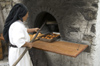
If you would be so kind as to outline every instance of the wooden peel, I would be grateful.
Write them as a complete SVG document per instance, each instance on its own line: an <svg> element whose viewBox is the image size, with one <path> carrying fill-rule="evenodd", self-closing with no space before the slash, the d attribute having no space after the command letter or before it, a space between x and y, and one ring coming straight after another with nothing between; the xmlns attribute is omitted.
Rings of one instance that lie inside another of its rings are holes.
<svg viewBox="0 0 100 66"><path fill-rule="evenodd" d="M20 56L15 62L12 66L16 66L17 64L22 58L28 50L30 48L26 48L22 54ZM40 31L44 26L46 22L43 22L45 23L41 26L40 30L38 30L34 38L30 41L31 43L35 41L35 39L39 33Z"/></svg>

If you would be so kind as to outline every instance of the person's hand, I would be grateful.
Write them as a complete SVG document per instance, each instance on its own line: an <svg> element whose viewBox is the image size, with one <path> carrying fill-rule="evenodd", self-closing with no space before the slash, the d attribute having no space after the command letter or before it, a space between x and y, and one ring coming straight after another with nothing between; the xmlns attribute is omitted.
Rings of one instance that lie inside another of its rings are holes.
<svg viewBox="0 0 100 66"><path fill-rule="evenodd" d="M27 42L21 47L27 47L31 49L33 46L33 44L29 42Z"/></svg>
<svg viewBox="0 0 100 66"><path fill-rule="evenodd" d="M35 32L36 32L41 29L38 28L35 28Z"/></svg>
<svg viewBox="0 0 100 66"><path fill-rule="evenodd" d="M33 46L33 44L32 43L28 43L28 46L27 47L31 49Z"/></svg>

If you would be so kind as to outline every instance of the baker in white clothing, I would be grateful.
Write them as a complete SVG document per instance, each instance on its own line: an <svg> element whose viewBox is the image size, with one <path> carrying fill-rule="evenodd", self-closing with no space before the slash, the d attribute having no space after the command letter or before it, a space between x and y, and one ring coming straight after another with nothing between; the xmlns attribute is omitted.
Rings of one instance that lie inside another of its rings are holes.
<svg viewBox="0 0 100 66"><path fill-rule="evenodd" d="M26 7L25 6L25 5L19 3L15 5L14 6L11 10L7 18L4 26L3 35L6 42L9 43L10 48L9 49L9 59L8 57L9 61L9 65L12 66L14 63L19 57L23 52L24 51L26 47L32 48L32 45L34 44L30 43L30 38L28 33L33 32L38 32L36 31L40 29L38 28L27 29L24 25L23 22L26 21L26 20L28 16L28 11ZM26 52L26 53L16 66L33 66L33 64L32 63L28 52Z"/></svg>

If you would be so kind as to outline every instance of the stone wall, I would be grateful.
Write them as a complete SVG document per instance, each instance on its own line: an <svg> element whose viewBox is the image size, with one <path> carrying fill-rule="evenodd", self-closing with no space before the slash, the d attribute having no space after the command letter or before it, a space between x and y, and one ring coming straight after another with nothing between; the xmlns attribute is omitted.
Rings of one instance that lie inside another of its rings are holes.
<svg viewBox="0 0 100 66"><path fill-rule="evenodd" d="M3 31L4 23L9 11L9 9L8 11L9 7L6 7L10 5L10 1L8 1L0 0L0 33L4 32Z"/></svg>
<svg viewBox="0 0 100 66"><path fill-rule="evenodd" d="M28 1L26 0L21 1L28 7L29 11L29 15L28 26L30 27L34 27L37 18L38 20L41 18L36 17L41 14L39 13L45 12L49 13L53 16L54 16L58 23L60 32L61 34L62 40L72 42L85 44L89 45L89 52L83 52L78 56L75 58L62 55L61 55L54 53L40 50L36 49L32 49L30 52L34 65L35 66L100 66L99 61L95 61L95 59L98 60L100 59L95 56L94 57L94 53L96 49L97 48L94 48L96 44L95 41L95 25L97 21L98 2L98 0L53 0L55 1L51 0L32 0ZM97 54L99 56L97 53L100 51L98 51L95 55ZM37 23L39 23L38 21Z"/></svg>
<svg viewBox="0 0 100 66"><path fill-rule="evenodd" d="M14 4L19 3L22 1L20 0L0 0L0 33L2 33L3 32L4 24L5 21L9 13L9 12Z"/></svg>
<svg viewBox="0 0 100 66"><path fill-rule="evenodd" d="M40 13L44 11L48 13L49 13L55 17L58 23L62 39L68 41L80 43L86 43L90 45L91 45L93 37L95 36L95 25L97 12L98 4L97 6L98 0L92 0L94 1L90 0L86 1L87 0L78 1L80 0L73 0L69 1L65 0L60 1L60 0L59 1L55 0L56 1L48 0L50 1L46 0L42 0L40 1L38 0L34 1L36 0L31 1L33 3L30 3L30 1L25 0L22 2L28 7L29 11L29 21L28 23L29 27L34 27L34 25L37 18L38 20L40 19L36 17L40 14Z"/></svg>
<svg viewBox="0 0 100 66"><path fill-rule="evenodd" d="M0 33L2 33L3 32L4 24L8 14L9 14L9 12L12 6L12 2L9 0L0 0Z"/></svg>
<svg viewBox="0 0 100 66"><path fill-rule="evenodd" d="M97 18L96 27L95 25L96 29L95 27L96 31L95 41L92 47L93 51L92 49L93 54L92 52L93 59L93 63L94 61L93 65L96 66L100 66L100 56L99 58L100 54L100 51L99 53L100 49L100 29L99 31L100 27L100 2L99 0L98 7Z"/></svg>

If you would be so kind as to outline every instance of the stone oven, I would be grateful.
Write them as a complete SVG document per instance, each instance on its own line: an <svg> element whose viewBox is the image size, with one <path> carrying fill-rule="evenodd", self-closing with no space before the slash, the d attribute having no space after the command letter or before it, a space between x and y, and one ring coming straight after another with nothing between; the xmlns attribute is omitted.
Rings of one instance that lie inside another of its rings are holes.
<svg viewBox="0 0 100 66"><path fill-rule="evenodd" d="M49 26L49 30L46 28L44 28L44 32L51 31L59 32L61 35L61 40L64 41L76 43L83 44L85 44L89 46L85 51L80 54L75 58L67 56L54 53L33 48L30 50L30 54L32 61L34 65L35 66L100 66L100 43L100 37L99 39L100 33L99 29L100 23L99 17L100 15L99 11L100 11L99 3L100 5L99 0L21 0L21 3L25 4L28 8L29 12L29 17L27 21L28 28L29 27L39 27L46 21L50 22L51 23L56 24L54 25L48 25L44 27L48 27ZM51 29L55 27L57 29Z"/></svg>

